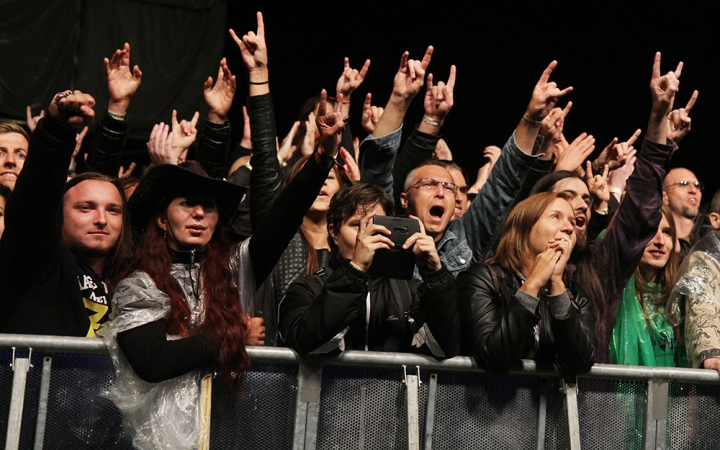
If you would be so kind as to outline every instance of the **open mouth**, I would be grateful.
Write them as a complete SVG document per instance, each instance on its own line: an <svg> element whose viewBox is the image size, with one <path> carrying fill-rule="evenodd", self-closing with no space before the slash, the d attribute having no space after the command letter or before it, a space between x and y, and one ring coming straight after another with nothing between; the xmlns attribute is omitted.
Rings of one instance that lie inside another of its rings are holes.
<svg viewBox="0 0 720 450"><path fill-rule="evenodd" d="M434 206L430 208L429 213L432 218L439 220L443 217L445 209L441 206Z"/></svg>
<svg viewBox="0 0 720 450"><path fill-rule="evenodd" d="M580 215L575 217L575 224L576 228L580 230L584 230L585 228L586 223L587 219L584 215Z"/></svg>

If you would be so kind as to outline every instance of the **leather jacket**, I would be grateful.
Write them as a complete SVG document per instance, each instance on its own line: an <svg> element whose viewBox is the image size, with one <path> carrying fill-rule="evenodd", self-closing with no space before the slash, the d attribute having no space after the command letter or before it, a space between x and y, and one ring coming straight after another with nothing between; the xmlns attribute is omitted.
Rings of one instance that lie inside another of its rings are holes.
<svg viewBox="0 0 720 450"><path fill-rule="evenodd" d="M505 273L495 265L495 280L489 265L478 262L459 275L457 281L459 307L463 321L463 335L461 339L464 352L472 354L480 367L489 372L497 374L506 374L523 359L527 358L554 363L562 373L572 375L588 371L596 360L597 342L594 334L595 318L593 303L579 285L573 282L567 292L556 296L550 296L545 288L539 293L539 300L519 290L522 280L519 275ZM570 305L560 314L550 306L558 303L560 296L570 296ZM530 310L522 296L536 301L534 311Z"/></svg>

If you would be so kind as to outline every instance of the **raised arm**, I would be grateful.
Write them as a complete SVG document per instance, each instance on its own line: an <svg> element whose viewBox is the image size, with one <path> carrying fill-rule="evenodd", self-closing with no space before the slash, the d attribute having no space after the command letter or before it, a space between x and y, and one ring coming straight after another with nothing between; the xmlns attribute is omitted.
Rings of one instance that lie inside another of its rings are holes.
<svg viewBox="0 0 720 450"><path fill-rule="evenodd" d="M37 279L36 274L43 271L52 253L48 251L61 241L62 219L60 215L69 162L75 146L77 130L93 122L95 98L78 90L74 91L69 90L57 94L49 105L48 116L40 120L36 129L30 138L28 153L23 169L18 177L14 191L8 200L5 210L5 230L0 243L3 264L19 287Z"/></svg>
<svg viewBox="0 0 720 450"><path fill-rule="evenodd" d="M473 254L473 261L482 261L498 236L504 220L519 193L530 168L536 161L541 139L537 139L542 121L552 110L560 98L571 91L571 87L560 90L555 83L549 81L550 75L558 63L554 60L543 72L533 91L529 104L514 133L506 143L485 185L463 216L458 219L464 228L468 244ZM457 226L451 222L450 227Z"/></svg>
<svg viewBox="0 0 720 450"><path fill-rule="evenodd" d="M227 119L236 90L236 79L227 65L225 57L220 62L217 78L213 86L213 78L209 76L204 85L204 96L208 109L208 115L203 132L201 133L195 159L202 164L209 176L220 179L224 178L227 161L227 155L231 136L230 124Z"/></svg>
<svg viewBox="0 0 720 450"><path fill-rule="evenodd" d="M99 124L93 144L87 158L86 165L86 170L99 172L112 177L116 177L120 166L120 161L127 134L127 124L126 117L130 102L142 82L142 72L136 64L131 70L130 59L131 51L129 43L125 43L122 49L118 49L110 59L104 58L104 70L107 80L108 91L110 95L107 112Z"/></svg>
<svg viewBox="0 0 720 450"><path fill-rule="evenodd" d="M250 121L253 152L250 163L253 169L251 173L250 184L251 189L250 202L250 212L253 231L257 231L259 223L268 213L270 206L277 197L280 191L282 182L282 175L277 155L277 135L272 98L269 87L268 54L265 38L265 28L262 14L257 12L257 33L250 31L240 39L232 29L230 33L240 49L243 61L248 70L249 82L249 95L247 108Z"/></svg>
<svg viewBox="0 0 720 450"><path fill-rule="evenodd" d="M423 104L424 110L424 115L422 120L406 141L398 156L392 171L393 186L392 193L395 201L396 209L400 208L400 195L404 190L405 177L416 167L431 158L437 146L439 140L441 127L454 104L454 88L456 80L456 68L453 64L450 69L450 73L447 83L440 82L436 85L433 84L433 74L428 75L428 82Z"/></svg>
<svg viewBox="0 0 720 450"><path fill-rule="evenodd" d="M607 324L611 325L614 321L622 291L639 263L647 243L655 234L661 219L662 193L662 183L665 176L669 160L675 148L672 142L667 139L667 118L679 85L678 77L683 63L679 64L677 70L660 77L660 54L656 53L650 86L652 95L652 108L647 133L635 160L634 170L627 180L626 194L617 212L612 225L600 245L592 248L596 260L605 261L606 273L600 273L600 278L605 281L604 295L609 303L607 309Z"/></svg>

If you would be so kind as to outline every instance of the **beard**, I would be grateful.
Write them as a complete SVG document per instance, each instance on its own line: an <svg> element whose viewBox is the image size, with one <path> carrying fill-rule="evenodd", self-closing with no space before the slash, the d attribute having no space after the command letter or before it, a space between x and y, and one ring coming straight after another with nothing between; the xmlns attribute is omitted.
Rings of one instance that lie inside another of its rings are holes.
<svg viewBox="0 0 720 450"><path fill-rule="evenodd" d="M576 231L576 241L575 245L573 249L573 253L575 250L580 251L584 251L587 247L587 229L583 231Z"/></svg>
<svg viewBox="0 0 720 450"><path fill-rule="evenodd" d="M103 258L108 256L111 252L114 246L109 248L97 247L92 247L80 242L75 242L73 243L67 243L68 246L73 253L84 258Z"/></svg>
<svg viewBox="0 0 720 450"><path fill-rule="evenodd" d="M694 220L697 216L699 213L699 207L695 206L683 205L680 211L679 215L680 215L686 218Z"/></svg>

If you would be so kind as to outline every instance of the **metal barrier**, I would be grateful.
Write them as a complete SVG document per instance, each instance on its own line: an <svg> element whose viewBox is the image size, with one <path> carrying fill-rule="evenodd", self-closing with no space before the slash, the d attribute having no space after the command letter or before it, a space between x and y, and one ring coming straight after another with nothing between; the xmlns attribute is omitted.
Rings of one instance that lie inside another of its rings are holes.
<svg viewBox="0 0 720 450"><path fill-rule="evenodd" d="M348 351L336 358L303 359L290 349L257 347L248 349L253 363L240 394L222 383L215 383L212 390L210 449L458 449L485 448L684 449L720 449L720 377L716 371L607 365L596 365L574 383L565 383L556 372L527 360L512 374L502 378L481 372L470 357L458 357L442 361L420 355ZM131 438L122 432L121 416L112 403L99 395L114 381L113 367L101 340L50 336L0 335L0 440L5 432L6 449L130 449Z"/></svg>

